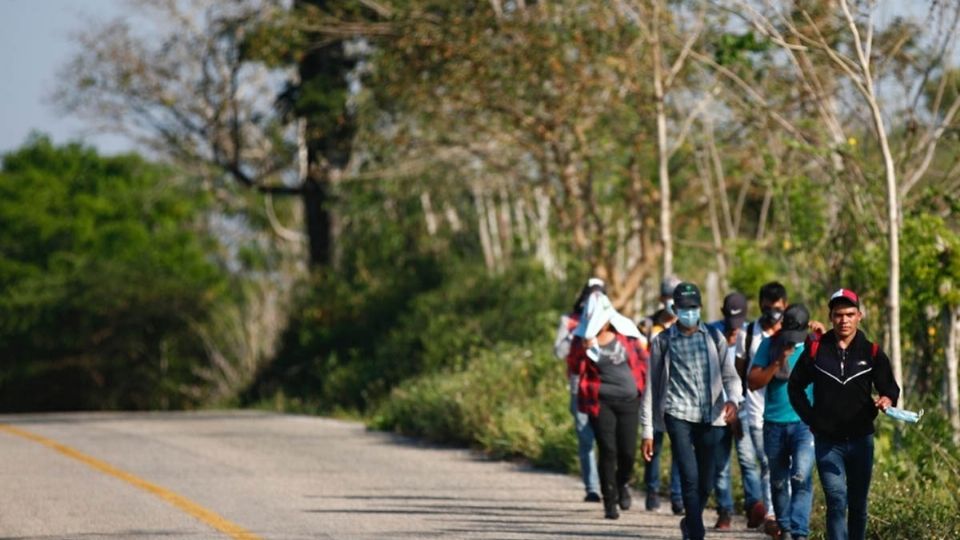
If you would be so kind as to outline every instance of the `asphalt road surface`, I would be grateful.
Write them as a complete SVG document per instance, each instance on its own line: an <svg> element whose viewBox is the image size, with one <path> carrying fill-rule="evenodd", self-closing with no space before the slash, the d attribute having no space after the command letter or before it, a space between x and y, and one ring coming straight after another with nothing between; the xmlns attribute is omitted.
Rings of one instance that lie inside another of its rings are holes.
<svg viewBox="0 0 960 540"><path fill-rule="evenodd" d="M581 502L583 488L574 476L537 471L526 465L491 461L471 451L435 447L386 433L368 432L361 424L314 417L231 411L192 413L96 413L0 416L0 539L137 539L144 538L329 539L452 538L477 539L628 538L679 539L678 519L665 508L658 513L643 512L641 494L633 497L638 504L616 521L603 520L601 505ZM740 518L730 532L709 532L710 539L764 538L746 531ZM708 526L716 519L713 509L704 516Z"/></svg>

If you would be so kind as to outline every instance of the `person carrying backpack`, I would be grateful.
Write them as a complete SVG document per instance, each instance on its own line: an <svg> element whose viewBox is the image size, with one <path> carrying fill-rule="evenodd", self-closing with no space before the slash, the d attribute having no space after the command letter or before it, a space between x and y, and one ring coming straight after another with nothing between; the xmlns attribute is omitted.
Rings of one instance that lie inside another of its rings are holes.
<svg viewBox="0 0 960 540"><path fill-rule="evenodd" d="M788 387L789 399L801 419L809 425L814 435L816 462L827 505L826 525L828 540L863 540L866 536L868 492L872 474L874 447L874 420L879 412L896 405L900 392L889 358L876 344L869 341L859 327L862 316L859 297L850 289L840 289L831 296L828 304L832 330L819 337L808 339L804 352L790 376ZM807 391L812 385L812 403ZM873 398L873 390L877 391L878 397Z"/></svg>
<svg viewBox="0 0 960 540"><path fill-rule="evenodd" d="M652 343L646 387L643 397L640 419L643 431L643 455L648 462L653 458L654 430L666 431L670 437L672 450L679 467L686 516L679 523L684 539L702 540L705 535L702 512L715 476L715 449L722 435L723 428L712 425L719 416L728 424L735 419L742 394L741 382L731 357L727 353L727 343L724 337L701 322L701 294L695 284L684 282L676 287L673 297L678 320L677 324L656 336Z"/></svg>
<svg viewBox="0 0 960 540"><path fill-rule="evenodd" d="M755 390L765 389L764 427L764 447L770 467L772 496L778 527L769 533L775 538L787 540L806 540L809 533L809 520L812 502L813 437L808 426L792 407L787 392L787 381L804 349L810 326L809 313L803 304L792 304L783 313L781 327L772 338L764 341L757 350L748 379L750 388Z"/></svg>
<svg viewBox="0 0 960 540"><path fill-rule="evenodd" d="M589 421L588 415L579 411L577 399L579 376L576 365L572 365L569 355L574 337L574 331L579 324L582 311L591 293L597 292L605 293L605 282L598 278L590 278L580 292L571 311L561 316L554 344L554 354L558 359L566 361L570 393L570 409L578 442L578 452L581 475L585 490L584 502L600 502L600 484L594 448L594 433Z"/></svg>

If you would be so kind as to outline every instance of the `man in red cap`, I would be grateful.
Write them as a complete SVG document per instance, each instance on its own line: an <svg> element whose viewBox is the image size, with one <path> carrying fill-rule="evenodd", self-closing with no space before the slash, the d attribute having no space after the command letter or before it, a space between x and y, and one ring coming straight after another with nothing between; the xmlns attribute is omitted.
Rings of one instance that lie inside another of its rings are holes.
<svg viewBox="0 0 960 540"><path fill-rule="evenodd" d="M865 538L868 494L872 471L874 420L878 413L896 404L901 390L894 378L889 358L858 329L862 316L859 297L850 289L840 289L830 297L829 310L833 329L818 339L810 339L790 376L788 390L790 401L797 413L814 434L816 462L827 505L826 525L828 540L861 540ZM813 402L806 394L806 388L813 384ZM875 388L878 397L871 396Z"/></svg>

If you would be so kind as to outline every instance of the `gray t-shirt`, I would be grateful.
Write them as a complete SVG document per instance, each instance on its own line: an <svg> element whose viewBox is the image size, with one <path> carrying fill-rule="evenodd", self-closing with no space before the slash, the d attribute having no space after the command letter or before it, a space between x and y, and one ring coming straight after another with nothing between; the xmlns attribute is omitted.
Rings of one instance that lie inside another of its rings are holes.
<svg viewBox="0 0 960 540"><path fill-rule="evenodd" d="M599 359L597 363L600 379L599 398L610 400L626 400L636 398L638 394L636 381L628 361L628 356L626 351L618 340L615 339L606 345L600 347Z"/></svg>

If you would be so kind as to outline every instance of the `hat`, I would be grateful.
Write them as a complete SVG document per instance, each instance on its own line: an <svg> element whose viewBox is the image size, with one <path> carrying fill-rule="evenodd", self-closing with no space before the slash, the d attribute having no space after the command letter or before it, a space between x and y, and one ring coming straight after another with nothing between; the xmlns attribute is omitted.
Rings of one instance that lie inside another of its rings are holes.
<svg viewBox="0 0 960 540"><path fill-rule="evenodd" d="M677 277L673 276L667 276L661 281L660 288L660 297L671 297L675 289L681 282Z"/></svg>
<svg viewBox="0 0 960 540"><path fill-rule="evenodd" d="M792 304L785 310L782 320L781 328L777 335L783 342L790 343L799 343L804 342L808 334L809 313L806 307L802 304Z"/></svg>
<svg viewBox="0 0 960 540"><path fill-rule="evenodd" d="M672 294L675 307L680 309L689 308L701 307L701 296L700 291L697 286L692 283L686 282L682 282L677 285Z"/></svg>
<svg viewBox="0 0 960 540"><path fill-rule="evenodd" d="M746 296L738 292L734 292L727 295L724 299L722 310L721 310L724 317L724 323L728 329L738 328L742 326L745 321L746 317L747 300Z"/></svg>
<svg viewBox="0 0 960 540"><path fill-rule="evenodd" d="M831 294L828 306L831 311L837 304L844 303L856 307L859 311L860 305L859 298L857 294L851 290L842 288Z"/></svg>

